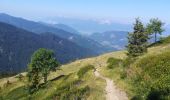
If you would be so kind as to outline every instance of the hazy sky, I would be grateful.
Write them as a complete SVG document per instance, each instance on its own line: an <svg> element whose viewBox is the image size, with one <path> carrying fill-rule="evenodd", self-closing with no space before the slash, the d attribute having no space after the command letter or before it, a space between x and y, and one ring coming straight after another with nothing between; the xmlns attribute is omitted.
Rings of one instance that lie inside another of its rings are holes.
<svg viewBox="0 0 170 100"><path fill-rule="evenodd" d="M39 20L46 19L51 17L60 16L76 18L85 19L104 19L111 20L119 22L127 23L132 22L131 20L137 17L140 17L145 21L152 17L157 17L167 23L170 23L170 0L0 0L0 12L22 17L34 20Z"/></svg>

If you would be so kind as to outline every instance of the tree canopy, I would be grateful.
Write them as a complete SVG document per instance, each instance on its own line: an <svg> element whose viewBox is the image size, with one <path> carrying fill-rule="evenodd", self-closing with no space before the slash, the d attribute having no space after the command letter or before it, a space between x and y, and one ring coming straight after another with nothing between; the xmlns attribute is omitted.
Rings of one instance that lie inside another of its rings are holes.
<svg viewBox="0 0 170 100"><path fill-rule="evenodd" d="M44 83L48 82L47 81L47 77L50 72L51 71L55 71L56 69L59 65L59 64L54 57L54 55L53 51L42 48L34 52L34 54L32 56L30 64L28 66L28 73L30 86L33 88L38 88L40 81L42 78L43 76L44 80Z"/></svg>
<svg viewBox="0 0 170 100"><path fill-rule="evenodd" d="M155 42L157 42L157 34L158 34L162 35L160 34L165 30L161 27L163 27L164 23L160 20L158 18L154 18L150 20L149 24L148 24L146 29L149 35L150 35L154 34L155 36Z"/></svg>
<svg viewBox="0 0 170 100"><path fill-rule="evenodd" d="M142 23L139 19L140 18L137 18L134 25L134 30L133 32L128 34L128 43L127 48L128 52L128 56L132 57L136 57L142 54L147 51L147 46L148 36L145 31L145 29Z"/></svg>

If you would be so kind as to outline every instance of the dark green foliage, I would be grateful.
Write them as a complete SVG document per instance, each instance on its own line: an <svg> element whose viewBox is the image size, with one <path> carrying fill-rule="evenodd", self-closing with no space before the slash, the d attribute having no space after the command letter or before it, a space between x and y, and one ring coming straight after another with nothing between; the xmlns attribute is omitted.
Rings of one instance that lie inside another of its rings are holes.
<svg viewBox="0 0 170 100"><path fill-rule="evenodd" d="M40 68L41 73L44 79L44 83L46 83L47 79L47 75L51 72L49 71L54 71L57 69L55 68L59 66L59 64L54 57L54 55L53 51L49 50L47 50L42 48L38 50L33 54L33 55L31 59L31 63L29 64L33 65L30 67L32 68L34 67L39 69Z"/></svg>
<svg viewBox="0 0 170 100"><path fill-rule="evenodd" d="M161 22L162 21L157 18L152 18L154 19L151 19L149 24L148 24L146 29L148 34L152 35L153 33L155 36L155 44L157 41L157 34L158 34L162 35L160 34L165 30L161 27L165 24Z"/></svg>
<svg viewBox="0 0 170 100"><path fill-rule="evenodd" d="M148 36L145 31L144 27L142 23L139 19L136 19L136 21L134 25L134 29L133 33L129 33L128 39L128 43L127 48L129 58L130 57L136 57L141 55L146 52L147 52L147 46Z"/></svg>
<svg viewBox="0 0 170 100"><path fill-rule="evenodd" d="M145 100L139 95L135 95L137 96L132 97L130 100Z"/></svg>
<svg viewBox="0 0 170 100"><path fill-rule="evenodd" d="M28 81L29 83L28 88L30 89L30 93L31 93L38 89L38 88L40 84L40 82L43 76L44 79L44 83L48 82L47 81L47 77L50 72L50 71L54 71L59 65L59 64L53 56L54 56L53 52L51 50L47 50L42 48L38 50L32 55L32 56L30 64L28 66L28 79L29 77Z"/></svg>
<svg viewBox="0 0 170 100"><path fill-rule="evenodd" d="M87 66L80 68L80 69L77 74L79 78L82 78L89 70L93 70L94 68L94 66L92 65L87 65Z"/></svg>
<svg viewBox="0 0 170 100"><path fill-rule="evenodd" d="M124 69L120 75L120 78L123 79L125 79L127 77L127 73Z"/></svg>
<svg viewBox="0 0 170 100"><path fill-rule="evenodd" d="M113 58L109 58L107 61L108 65L107 68L111 69L115 67L118 67L122 62L122 60L120 59Z"/></svg>

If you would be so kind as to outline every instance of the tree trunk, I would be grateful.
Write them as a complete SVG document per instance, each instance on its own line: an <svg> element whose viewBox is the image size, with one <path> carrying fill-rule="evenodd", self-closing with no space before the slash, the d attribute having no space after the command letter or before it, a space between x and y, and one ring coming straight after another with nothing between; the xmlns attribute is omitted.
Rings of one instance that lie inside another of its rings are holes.
<svg viewBox="0 0 170 100"><path fill-rule="evenodd" d="M45 73L44 78L44 83L47 83L47 75Z"/></svg>
<svg viewBox="0 0 170 100"><path fill-rule="evenodd" d="M155 44L157 41L157 33L155 33Z"/></svg>

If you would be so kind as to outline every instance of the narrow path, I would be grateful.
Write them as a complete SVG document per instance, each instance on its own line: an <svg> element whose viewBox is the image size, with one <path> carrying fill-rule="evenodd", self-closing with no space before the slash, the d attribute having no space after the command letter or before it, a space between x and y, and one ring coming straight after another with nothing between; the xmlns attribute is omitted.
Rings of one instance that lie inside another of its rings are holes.
<svg viewBox="0 0 170 100"><path fill-rule="evenodd" d="M121 91L117 88L116 87L112 80L108 78L103 76L96 70L97 71L94 71L95 76L105 80L106 82L106 89L105 87L106 95L106 100L128 100L128 99L125 92Z"/></svg>

